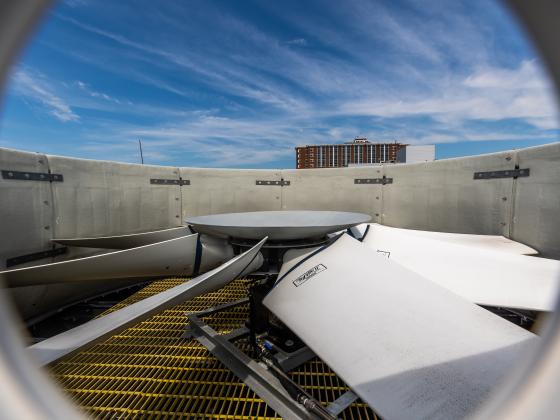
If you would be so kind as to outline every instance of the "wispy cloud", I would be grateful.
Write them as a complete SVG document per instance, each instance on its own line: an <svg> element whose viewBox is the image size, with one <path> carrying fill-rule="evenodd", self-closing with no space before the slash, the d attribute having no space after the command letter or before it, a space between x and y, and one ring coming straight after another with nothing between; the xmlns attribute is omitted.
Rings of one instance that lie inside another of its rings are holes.
<svg viewBox="0 0 560 420"><path fill-rule="evenodd" d="M31 67L27 67L17 70L12 79L12 88L15 95L29 100L34 104L39 105L41 110L63 122L84 120L77 112L82 111L100 111L107 114L107 118L119 120L124 114L142 117L155 117L159 120L184 118L192 113L196 115L212 113L214 109L187 111L174 107L142 102L134 102L125 97L117 97L96 89L89 84L79 80L71 81L61 81L48 76ZM90 123L94 121L90 115L87 120Z"/></svg>
<svg viewBox="0 0 560 420"><path fill-rule="evenodd" d="M190 166L228 167L257 166L268 162L289 159L294 155L294 148L304 138L311 142L335 141L337 138L328 133L324 127L302 127L301 121L295 119L290 122L273 119L237 119L215 116L203 113L193 113L182 120L157 126L143 127L127 124L108 125L101 130L91 134L85 144L80 146L81 150L93 153L97 156L101 153L110 153L112 158L119 160L135 160L137 153L137 138L142 139L144 150L158 157L162 163L173 161L177 156L184 156Z"/></svg>
<svg viewBox="0 0 560 420"><path fill-rule="evenodd" d="M25 69L20 69L13 75L13 88L17 94L21 95L39 104L51 115L63 122L76 121L80 118L65 101L55 93L52 87L41 73L37 72L31 72Z"/></svg>
<svg viewBox="0 0 560 420"><path fill-rule="evenodd" d="M153 59L149 62L155 66L161 66L162 61L175 67L190 72L202 81L218 90L225 91L232 95L243 97L285 110L303 109L307 106L304 99L290 90L282 89L278 83L265 77L258 72L248 72L245 64L242 67L221 54L216 58L211 58L210 53L202 57L197 53L193 53L186 50L179 51L171 49L167 46L136 42L122 35L80 22L75 19L62 15L57 15L58 19L76 26L83 30L111 40L124 47L140 51ZM152 81L169 91L181 94L181 88L175 87L152 79ZM247 63L247 57L243 57L243 62ZM224 61L231 61L225 66ZM231 19L226 21L231 25ZM147 60L146 55L142 59ZM276 41L271 42L276 45ZM147 81L151 77L146 77ZM235 25L240 23L236 21Z"/></svg>
<svg viewBox="0 0 560 420"><path fill-rule="evenodd" d="M448 123L459 123L469 120L491 120L520 119L539 128L550 129L558 127L556 108L553 95L553 87L546 83L535 61L524 61L515 69L489 68L477 71L465 78L453 78L442 83L434 83L434 89L430 94L419 97L407 97L403 95L395 101L388 98L376 99L365 99L344 103L341 108L343 112L353 115L369 115L389 118L424 115Z"/></svg>
<svg viewBox="0 0 560 420"><path fill-rule="evenodd" d="M109 95L105 93L96 91L92 89L91 88L88 84L78 80L74 83L79 89L83 91L88 95L94 98L97 98L102 99L109 102L112 102L117 104L121 104L120 100Z"/></svg>

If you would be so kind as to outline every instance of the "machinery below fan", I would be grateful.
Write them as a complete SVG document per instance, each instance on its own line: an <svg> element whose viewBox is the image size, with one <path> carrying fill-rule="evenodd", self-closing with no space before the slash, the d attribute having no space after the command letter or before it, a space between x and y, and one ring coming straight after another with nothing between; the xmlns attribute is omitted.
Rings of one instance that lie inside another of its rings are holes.
<svg viewBox="0 0 560 420"><path fill-rule="evenodd" d="M357 213L317 211L275 211L213 215L188 218L187 226L153 232L112 237L59 239L54 242L66 245L119 250L85 258L0 272L7 287L67 282L84 282L113 279L133 279L141 281L172 276L195 276L192 280L30 346L29 351L43 366L85 348L155 314L200 295L221 288L237 278L251 275L248 299L189 315L189 333L203 344L284 417L334 418L337 410L325 408L294 384L284 372L316 355L329 365L357 395L347 397L348 402L359 396L385 418L464 418L472 413L539 338L531 332L509 322L483 307L499 312L503 307L522 315L552 310L559 284L560 265L558 261L538 257L534 249L503 237L408 230L368 223L371 217ZM225 336L218 335L200 317L246 302L251 305L246 327ZM248 335L253 348L253 359L236 349L231 341Z"/></svg>

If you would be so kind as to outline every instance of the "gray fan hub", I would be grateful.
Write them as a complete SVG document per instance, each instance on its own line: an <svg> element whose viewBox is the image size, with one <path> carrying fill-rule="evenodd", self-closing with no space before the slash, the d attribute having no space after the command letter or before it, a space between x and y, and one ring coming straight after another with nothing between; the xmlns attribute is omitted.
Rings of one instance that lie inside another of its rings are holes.
<svg viewBox="0 0 560 420"><path fill-rule="evenodd" d="M236 213L231 213L192 217L186 220L197 232L215 236L257 240L267 236L273 241L286 241L310 238L319 238L333 232L343 230L356 225L369 222L371 218L368 214L333 211L320 211L294 210L292 211L267 211Z"/></svg>

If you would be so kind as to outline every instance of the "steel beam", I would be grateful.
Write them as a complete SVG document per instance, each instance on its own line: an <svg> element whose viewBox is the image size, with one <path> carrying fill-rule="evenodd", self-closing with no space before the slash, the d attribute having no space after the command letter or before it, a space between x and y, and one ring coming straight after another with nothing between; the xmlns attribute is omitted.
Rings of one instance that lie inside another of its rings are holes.
<svg viewBox="0 0 560 420"><path fill-rule="evenodd" d="M240 379L282 417L286 419L312 419L316 417L293 399L282 386L279 380L262 365L246 355L226 339L195 315L187 315L190 322L190 330L195 338Z"/></svg>

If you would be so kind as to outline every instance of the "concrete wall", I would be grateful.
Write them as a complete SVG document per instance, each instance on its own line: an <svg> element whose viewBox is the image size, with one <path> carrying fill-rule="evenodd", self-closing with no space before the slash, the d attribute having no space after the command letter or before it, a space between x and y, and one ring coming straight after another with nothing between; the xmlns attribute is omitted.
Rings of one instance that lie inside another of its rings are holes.
<svg viewBox="0 0 560 420"><path fill-rule="evenodd" d="M256 180L269 181L281 181L281 170L246 170L222 169L180 168L182 179L190 181L190 185L184 185L181 190L182 196L182 220L189 216L235 212L266 210L281 210L281 187L256 186Z"/></svg>
<svg viewBox="0 0 560 420"><path fill-rule="evenodd" d="M5 267L7 258L43 251L51 247L50 241L52 234L54 219L52 189L49 182L18 181L6 180L0 177L0 268ZM43 154L14 151L0 148L0 170L10 170L24 172L48 172L48 164L47 157Z"/></svg>
<svg viewBox="0 0 560 420"><path fill-rule="evenodd" d="M379 167L317 169L283 170L282 175L284 179L290 181L290 185L282 188L283 192L282 209L287 210L303 209L308 210L328 210L351 211L370 214L374 221L379 221L381 206L381 195L383 187L379 184L359 185L354 183L354 179L377 178L383 178L383 167Z"/></svg>
<svg viewBox="0 0 560 420"><path fill-rule="evenodd" d="M157 166L116 164L111 162L86 160L49 156L48 161L51 172L64 174L64 182L52 182L52 188L55 204L55 224L52 232L54 237L86 237L104 235L117 235L123 232L134 233L181 225L181 187L177 185L155 185L150 183L150 179L179 179L179 168Z"/></svg>
<svg viewBox="0 0 560 420"><path fill-rule="evenodd" d="M514 151L424 163L330 169L288 170L244 170L181 168L117 163L77 159L0 149L0 170L50 172L64 175L64 182L53 182L0 179L0 268L5 267L6 259L52 249L51 238L56 237L80 237L125 234L177 226L188 216L243 211L293 209L337 210L364 212L371 215L374 221L393 226L440 231L487 234L501 234L534 247L546 256L560 259L560 143ZM53 286L14 291L25 308L26 316L45 310L60 292L60 286ZM530 177L473 180L473 172L512 169L516 166L530 169ZM89 289L81 287L71 291L65 285L64 300L78 299L100 289L100 284ZM97 250L79 250L65 255L33 261L27 265L47 263ZM392 177L392 184L355 184L354 179ZM151 178L189 181L188 185L160 185L149 182ZM255 185L257 181L289 181L291 185ZM105 288L115 287L110 282Z"/></svg>
<svg viewBox="0 0 560 420"><path fill-rule="evenodd" d="M387 185L383 188L382 203L383 204L381 223L391 226L449 232L509 235L511 219L511 207L514 178L482 180L473 180L473 172L514 169L513 153L497 153L481 156L457 159L451 159L417 164L385 166L385 175L394 179L393 184Z"/></svg>
<svg viewBox="0 0 560 420"><path fill-rule="evenodd" d="M519 178L514 181L513 192L513 198L510 236L514 239L528 244L536 248L545 256L560 259L560 143L555 145L522 149L515 153L515 160L520 168L531 168L531 175L526 178Z"/></svg>

